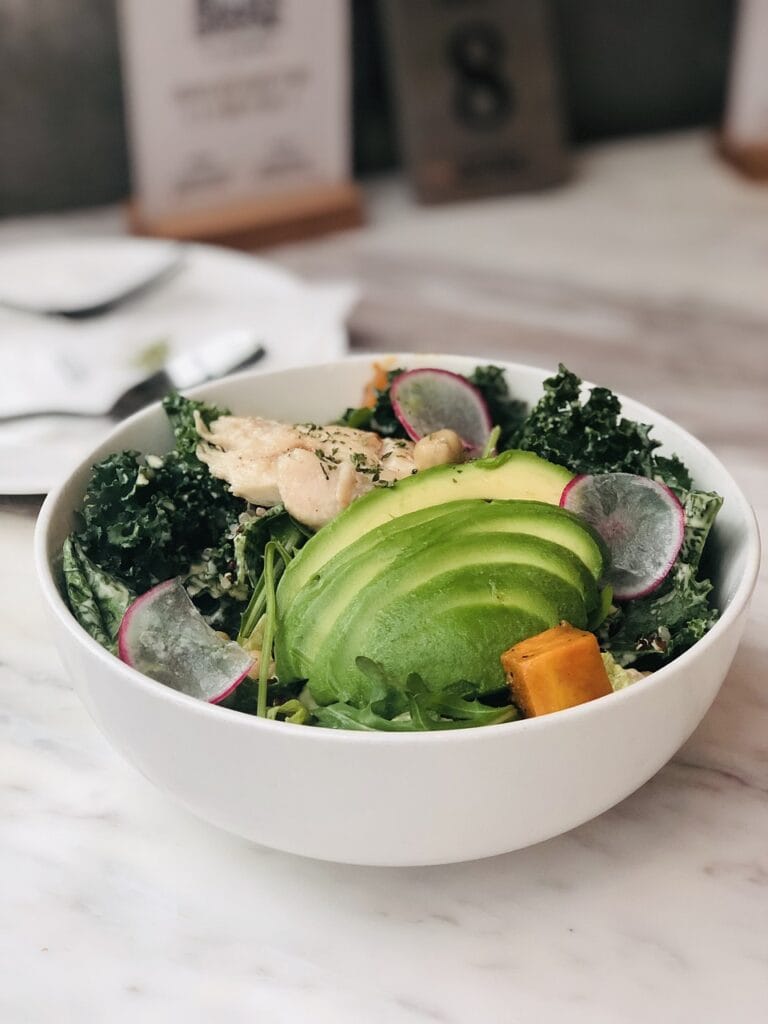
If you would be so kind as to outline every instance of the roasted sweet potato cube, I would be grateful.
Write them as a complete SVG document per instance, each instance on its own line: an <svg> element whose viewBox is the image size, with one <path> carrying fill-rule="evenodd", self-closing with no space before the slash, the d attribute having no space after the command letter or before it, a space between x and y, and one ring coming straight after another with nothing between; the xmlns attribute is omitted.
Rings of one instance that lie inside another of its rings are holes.
<svg viewBox="0 0 768 1024"><path fill-rule="evenodd" d="M562 624L519 643L505 652L501 657L514 702L527 717L544 715L583 703L612 692L596 638L592 633L578 629L566 623Z"/></svg>

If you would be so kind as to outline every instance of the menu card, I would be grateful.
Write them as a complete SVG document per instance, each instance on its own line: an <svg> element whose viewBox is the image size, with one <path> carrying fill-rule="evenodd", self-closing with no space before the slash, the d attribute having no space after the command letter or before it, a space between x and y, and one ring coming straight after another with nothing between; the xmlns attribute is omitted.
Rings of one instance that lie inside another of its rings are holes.
<svg viewBox="0 0 768 1024"><path fill-rule="evenodd" d="M278 197L284 214L291 213L284 200L307 195L337 197L350 176L350 93L348 0L144 0L119 0L121 41L134 198L140 220L147 224L209 212L215 221L218 212L242 209L245 218L259 214L246 204Z"/></svg>

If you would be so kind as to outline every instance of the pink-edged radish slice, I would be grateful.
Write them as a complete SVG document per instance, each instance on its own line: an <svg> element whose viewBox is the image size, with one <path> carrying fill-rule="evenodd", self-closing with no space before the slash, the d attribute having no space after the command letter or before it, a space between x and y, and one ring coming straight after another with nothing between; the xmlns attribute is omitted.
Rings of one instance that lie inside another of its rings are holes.
<svg viewBox="0 0 768 1024"><path fill-rule="evenodd" d="M208 625L192 602L178 578L159 584L141 596L128 607L122 620L118 635L118 653L121 660L146 675L176 690L207 702L218 703L234 691L247 675L254 663L252 657L233 641L226 641Z"/></svg>
<svg viewBox="0 0 768 1024"><path fill-rule="evenodd" d="M487 405L480 391L465 378L452 372L434 368L423 368L404 372L392 380L390 392L393 412L412 440L417 441L427 435L442 429L451 429L460 437L466 447L475 453L482 451L492 428L492 422Z"/></svg>
<svg viewBox="0 0 768 1024"><path fill-rule="evenodd" d="M604 541L610 557L604 580L613 587L613 595L617 600L626 601L647 595L661 585L677 558L684 538L685 514L682 505L668 487L649 478L626 473L575 476L565 487L559 505L576 514L592 526Z"/></svg>

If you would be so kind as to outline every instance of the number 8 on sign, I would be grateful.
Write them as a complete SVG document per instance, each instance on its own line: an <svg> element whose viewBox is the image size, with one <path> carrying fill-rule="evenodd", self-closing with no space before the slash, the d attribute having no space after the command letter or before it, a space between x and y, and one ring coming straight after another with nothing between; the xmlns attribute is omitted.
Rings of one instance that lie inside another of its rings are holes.
<svg viewBox="0 0 768 1024"><path fill-rule="evenodd" d="M455 74L455 86L453 94L453 107L458 120L471 130L489 130L501 126L512 113L514 108L513 88L501 72L505 54L504 38L489 24L477 22L457 27L448 39L447 48L448 60Z"/></svg>
<svg viewBox="0 0 768 1024"><path fill-rule="evenodd" d="M399 130L409 174L420 199L427 202L443 202L544 187L566 179L569 168L557 86L556 51L550 26L550 0L380 0L390 43Z"/></svg>

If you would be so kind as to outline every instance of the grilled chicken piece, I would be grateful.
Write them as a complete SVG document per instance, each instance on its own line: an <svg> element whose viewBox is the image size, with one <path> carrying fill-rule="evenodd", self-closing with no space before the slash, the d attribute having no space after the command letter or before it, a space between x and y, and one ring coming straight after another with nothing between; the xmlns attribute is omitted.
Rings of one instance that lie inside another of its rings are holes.
<svg viewBox="0 0 768 1024"><path fill-rule="evenodd" d="M378 484L386 484L410 475L423 467L413 454L429 439L422 439L415 447L412 441L379 437L376 433L334 425L320 426L312 424L291 425L257 417L220 416L208 428L198 415L196 425L201 441L196 453L215 476L226 481L234 494L256 505L268 507L282 502L296 520L314 529L320 528L357 498ZM438 445L442 461L454 461L457 445ZM460 451L461 441L454 435Z"/></svg>

